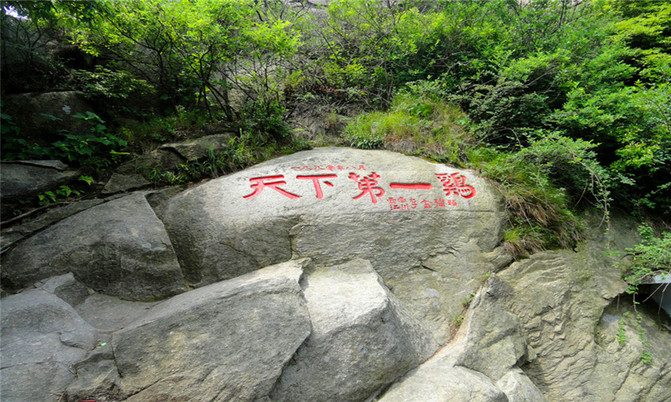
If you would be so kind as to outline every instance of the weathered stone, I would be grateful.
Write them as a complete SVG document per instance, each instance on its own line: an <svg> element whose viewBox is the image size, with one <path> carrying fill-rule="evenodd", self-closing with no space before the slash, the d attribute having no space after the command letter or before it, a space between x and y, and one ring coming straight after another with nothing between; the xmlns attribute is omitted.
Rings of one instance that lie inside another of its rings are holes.
<svg viewBox="0 0 671 402"><path fill-rule="evenodd" d="M178 165L184 163L186 160L177 153L170 150L154 150L143 154L137 158L122 164L116 169L116 173L126 175L141 173L145 174L149 173L153 170L156 170L160 172L176 168Z"/></svg>
<svg viewBox="0 0 671 402"><path fill-rule="evenodd" d="M71 133L80 133L87 132L91 129L79 119L72 117L76 114L94 110L93 105L87 100L82 92L74 91L64 91L60 92L31 93L3 96L4 105L3 112L9 114L14 122L18 125L22 136L30 142L35 141L42 143L50 143L57 140L57 133L61 130L66 130Z"/></svg>
<svg viewBox="0 0 671 402"><path fill-rule="evenodd" d="M77 179L80 174L76 171L65 170L54 166L61 166L59 165L42 165L33 163L33 161L18 161L14 162L3 162L0 167L2 173L0 176L0 191L3 202L29 199L48 190L52 190L61 185L69 183Z"/></svg>
<svg viewBox="0 0 671 402"><path fill-rule="evenodd" d="M183 291L185 283L173 250L162 223L158 219L142 194L133 194L92 208L69 217L25 240L9 251L3 262L3 284L16 289L51 276L72 272L77 280L96 290L109 294L136 300L167 296Z"/></svg>
<svg viewBox="0 0 671 402"><path fill-rule="evenodd" d="M469 292L474 292L483 274L494 269L493 259L479 255L491 252L500 241L503 216L499 196L486 181L469 172L386 151L366 151L342 148L321 148L273 160L244 171L187 190L163 204L162 216L188 280L201 285L233 277L258 268L294 257L311 257L320 265L329 265L357 258L368 259L397 297L416 315L430 325L437 339L444 340L447 324L441 311L449 297L441 289L462 269L478 269L469 275ZM456 193L447 196L438 174L454 174L464 181L462 189L467 199ZM437 268L424 269L425 261L446 256ZM423 307L436 301L439 306L428 312ZM425 290L418 297L417 286Z"/></svg>
<svg viewBox="0 0 671 402"><path fill-rule="evenodd" d="M97 339L97 332L80 317L70 305L54 295L41 290L31 290L20 294L6 297L1 300L2 318L1 358L0 392L3 401L56 400L73 377L69 366L85 357L88 350L92 349Z"/></svg>
<svg viewBox="0 0 671 402"><path fill-rule="evenodd" d="M204 158L209 156L210 150L216 154L219 151L228 147L229 141L233 138L233 134L229 133L223 134L215 134L188 140L178 143L174 143L164 144L159 147L159 150L171 150L178 153L180 156L189 161Z"/></svg>
<svg viewBox="0 0 671 402"><path fill-rule="evenodd" d="M90 295L89 290L85 285L75 279L72 273L67 274L51 278L39 288L53 294L74 307L83 302Z"/></svg>
<svg viewBox="0 0 671 402"><path fill-rule="evenodd" d="M73 202L61 207L57 207L49 210L43 214L25 223L7 228L2 230L0 237L0 243L2 252L6 251L9 247L21 240L59 221L82 211L103 203L104 199L92 199Z"/></svg>
<svg viewBox="0 0 671 402"><path fill-rule="evenodd" d="M237 278L198 289L172 298L157 305L137 321L113 335L113 347L123 391L131 401L162 400L254 400L267 396L285 366L310 333L310 319L299 281L303 272L303 262L292 262L270 267Z"/></svg>
<svg viewBox="0 0 671 402"><path fill-rule="evenodd" d="M487 285L475 295L470 308L455 338L431 358L390 388L380 400L385 401L454 401L507 401L506 396L502 390L494 386L494 382L509 372L517 364L525 363L526 347L521 327L517 318L500 305L499 299L511 290L493 275L488 280Z"/></svg>
<svg viewBox="0 0 671 402"><path fill-rule="evenodd" d="M547 401L538 388L531 381L522 370L518 368L514 368L504 375L496 382L496 386L506 394L509 402L543 402Z"/></svg>
<svg viewBox="0 0 671 402"><path fill-rule="evenodd" d="M626 235L631 228L619 228L624 222L613 218L609 238L592 233L589 240L575 252L564 250L539 253L513 264L499 274L500 279L515 289L500 300L522 321L528 344L536 351L537 358L522 368L531 380L549 400L605 400L633 400L641 398L647 400L671 400L671 371L668 366L668 352L671 348L671 334L659 328L640 306L641 326L646 332L645 339L650 344L648 350L652 359L649 365L642 363L640 355L645 348L639 341L633 309L625 299L616 300L627 286L620 278L621 272L616 268L618 259L607 253L609 240L615 240L616 250L622 247L631 247L636 237ZM617 336L621 319L626 342L621 345ZM630 311L631 318L623 317L624 311Z"/></svg>
<svg viewBox="0 0 671 402"><path fill-rule="evenodd" d="M112 332L123 328L143 315L151 308L156 305L156 302L134 302L120 299L116 297L99 294L93 294L86 298L84 302L77 305L76 310L82 318L99 331L104 332Z"/></svg>
<svg viewBox="0 0 671 402"><path fill-rule="evenodd" d="M368 261L356 260L341 265L318 269L308 275L304 281L304 292L312 323L312 333L284 371L282 376L270 396L274 400L310 401L321 400L364 400L376 390L392 382L429 357L437 348L429 333L405 313L394 296L387 289Z"/></svg>
<svg viewBox="0 0 671 402"><path fill-rule="evenodd" d="M482 373L496 381L518 364L524 363L527 354L525 334L517 317L508 311L498 300L513 291L493 274L488 280L486 285L476 296L473 300L467 318L464 350L458 359L458 365L466 367Z"/></svg>
<svg viewBox="0 0 671 402"><path fill-rule="evenodd" d="M143 188L152 184L145 179L141 174L120 174L114 173L109 180L103 189L101 194L113 194Z"/></svg>
<svg viewBox="0 0 671 402"><path fill-rule="evenodd" d="M65 394L65 400L73 402L78 402L84 400L94 400L97 402L112 402L122 400L120 388L120 377L117 369L111 344L108 340L100 341L97 347L92 351L88 355L85 359L73 365L71 369L76 375L73 381L68 384Z"/></svg>

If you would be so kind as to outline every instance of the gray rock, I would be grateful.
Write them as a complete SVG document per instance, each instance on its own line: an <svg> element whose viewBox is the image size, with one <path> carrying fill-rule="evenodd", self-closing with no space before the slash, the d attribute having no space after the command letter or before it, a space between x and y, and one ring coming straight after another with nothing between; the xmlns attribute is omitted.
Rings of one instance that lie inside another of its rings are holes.
<svg viewBox="0 0 671 402"><path fill-rule="evenodd" d="M513 368L496 382L496 386L506 394L509 402L543 402L547 401L538 388L531 381L522 370L518 368Z"/></svg>
<svg viewBox="0 0 671 402"><path fill-rule="evenodd" d="M513 290L499 280L494 274L488 279L486 286L477 294L472 303L467 317L464 350L457 360L457 364L485 374L495 382L517 365L525 362L527 354L526 337L518 318L507 310L498 300Z"/></svg>
<svg viewBox="0 0 671 402"><path fill-rule="evenodd" d="M141 174L122 174L114 173L106 184L102 191L102 194L113 194L143 188L152 184L145 179Z"/></svg>
<svg viewBox="0 0 671 402"><path fill-rule="evenodd" d="M67 274L51 278L40 287L43 290L55 295L69 304L74 307L83 302L90 295L89 290L85 285L75 279L72 273Z"/></svg>
<svg viewBox="0 0 671 402"><path fill-rule="evenodd" d="M220 134L210 135L188 140L178 143L174 143L164 144L159 147L159 151L164 150L170 150L175 152L188 161L195 160L202 158L208 157L211 149L215 154L219 151L228 147L229 142L233 137L233 133Z"/></svg>
<svg viewBox="0 0 671 402"><path fill-rule="evenodd" d="M137 158L122 164L116 170L117 174L130 175L140 173L145 175L145 176L155 170L160 172L176 168L178 165L184 163L186 160L178 154L169 150L154 150L143 154Z"/></svg>
<svg viewBox="0 0 671 402"><path fill-rule="evenodd" d="M113 334L114 353L121 378L122 389L131 401L162 400L254 400L267 396L285 366L310 333L310 319L299 283L303 270L303 262L292 261L179 295L159 304L128 327Z"/></svg>
<svg viewBox="0 0 671 402"><path fill-rule="evenodd" d="M652 361L648 364L642 363L640 355L646 348L640 343L633 308L626 298L617 299L626 288L617 265L618 259L608 252L608 242L600 236L593 235L591 240L582 245L576 252L564 250L539 253L526 260L517 262L498 274L500 278L514 290L500 300L521 320L528 343L536 353L536 358L522 368L531 380L549 400L671 400L671 372L668 367L668 352L671 348L671 334L658 326L642 307L638 307L641 314L641 327L646 333L645 338ZM622 345L618 341L619 321L623 323L623 334L627 340ZM620 233L617 240L621 246L631 246L630 241ZM622 222L615 218L612 224L616 231ZM627 310L631 316L623 317Z"/></svg>
<svg viewBox="0 0 671 402"><path fill-rule="evenodd" d="M380 400L387 401L507 401L506 394L494 385L494 381L502 377L518 364L524 363L526 352L526 346L522 329L517 318L500 305L499 299L511 290L493 275L474 298L471 307L454 339L431 358L391 387Z"/></svg>
<svg viewBox="0 0 671 402"><path fill-rule="evenodd" d="M69 383L65 392L66 400L76 402L84 400L94 400L98 402L110 402L122 400L120 388L120 377L117 369L111 344L107 338L103 341L100 341L97 347L87 355L85 359L73 365L71 369L75 374L74 380Z"/></svg>
<svg viewBox="0 0 671 402"><path fill-rule="evenodd" d="M151 308L156 305L156 302L151 303L147 302L137 302L122 300L116 297L99 294L93 294L86 298L84 302L75 306L76 310L82 318L94 327L101 332L111 332L119 330L123 328L143 315Z"/></svg>
<svg viewBox="0 0 671 402"><path fill-rule="evenodd" d="M2 313L1 363L0 390L3 401L58 400L66 385L74 378L69 366L84 358L88 350L93 348L97 339L97 332L80 317L70 305L54 295L42 290L33 290L4 298L0 302Z"/></svg>
<svg viewBox="0 0 671 402"><path fill-rule="evenodd" d="M307 276L304 281L304 292L313 326L312 333L285 370L270 396L271 400L311 401L320 400L364 400L376 390L392 382L426 359L436 350L438 345L432 341L430 334L405 313L394 296L386 288L368 261L356 260L342 265L318 269Z"/></svg>
<svg viewBox="0 0 671 402"><path fill-rule="evenodd" d="M156 216L142 194L134 194L92 208L67 218L27 239L8 252L3 262L3 284L16 289L47 277L72 272L77 280L98 291L137 300L168 296L183 291L185 283L173 250L162 223Z"/></svg>
<svg viewBox="0 0 671 402"><path fill-rule="evenodd" d="M66 130L72 133L86 133L91 128L72 116L78 113L84 113L88 111L94 111L94 107L87 100L82 92L74 91L62 91L63 92L28 93L3 97L4 104L3 112L9 114L14 122L19 125L21 135L29 141L46 142L56 141L59 130ZM55 119L47 115L55 117Z"/></svg>
<svg viewBox="0 0 671 402"><path fill-rule="evenodd" d="M57 222L84 210L91 208L104 202L104 199L93 199L91 200L84 200L70 203L61 207L54 208L49 210L43 214L23 224L10 227L2 230L2 234L0 238L1 246L3 251L20 240L41 230Z"/></svg>
<svg viewBox="0 0 671 402"><path fill-rule="evenodd" d="M183 192L163 204L162 216L188 281L202 285L233 277L267 265L295 258L309 257L320 265L330 265L357 258L368 259L397 297L417 316L430 325L437 339L444 340L446 326L442 312L449 298L441 289L462 270L478 269L469 276L469 292L475 292L484 273L494 269L493 259L481 255L492 251L499 242L504 218L498 194L486 181L469 172L386 151L366 151L343 148L321 148L276 159L238 173L211 181ZM476 192L470 199L452 193L447 197L437 174L462 174L466 186L472 186ZM437 262L438 268L423 269L426 261L451 254L453 258ZM438 306L427 312L425 306L438 302ZM428 291L418 296L417 286ZM320 178L310 177L315 175L332 175Z"/></svg>
<svg viewBox="0 0 671 402"><path fill-rule="evenodd" d="M0 166L0 191L3 202L29 199L48 190L53 190L59 186L73 182L79 177L80 173L76 171L64 170L61 165L53 164L36 164L26 160L27 164L20 161L15 162L3 162Z"/></svg>

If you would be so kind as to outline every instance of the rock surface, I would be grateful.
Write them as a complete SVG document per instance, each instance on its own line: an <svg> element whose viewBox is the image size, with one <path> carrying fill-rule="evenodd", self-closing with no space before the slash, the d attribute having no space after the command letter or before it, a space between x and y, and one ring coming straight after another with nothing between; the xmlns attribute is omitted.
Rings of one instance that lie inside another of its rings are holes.
<svg viewBox="0 0 671 402"><path fill-rule="evenodd" d="M48 190L53 190L59 186L69 183L75 180L79 177L79 172L67 169L67 166L58 161L18 161L14 162L3 162L0 167L0 192L3 202L29 199Z"/></svg>
<svg viewBox="0 0 671 402"><path fill-rule="evenodd" d="M149 186L151 183L145 179L141 174L122 174L114 173L106 184L102 191L102 194L113 194L143 188Z"/></svg>
<svg viewBox="0 0 671 402"><path fill-rule="evenodd" d="M87 100L82 92L74 91L61 91L61 92L27 93L15 95L3 96L4 105L3 112L9 114L19 126L22 137L26 138L29 143L36 141L42 143L50 143L56 140L59 130L67 130L74 133L88 132L90 128L79 120L73 117L76 113L95 112L93 105Z"/></svg>
<svg viewBox="0 0 671 402"><path fill-rule="evenodd" d="M594 230L589 240L575 250L546 251L515 263L500 244L503 218L498 197L487 183L472 173L387 152L324 149L296 154L181 192L178 187L74 204L53 210L37 219L3 231L2 285L20 293L2 298L1 387L3 401L48 400L144 401L149 400L352 400L423 401L671 400L671 370L667 361L671 335L655 319L657 311L620 296L625 288L614 260L606 252L632 246L637 240L632 222L613 220L609 238ZM198 288L163 301L129 301L169 297L194 285ZM182 158L175 149L160 151Z"/></svg>
<svg viewBox="0 0 671 402"><path fill-rule="evenodd" d="M438 348L429 333L403 311L398 301L386 288L368 261L355 260L344 264L315 270L306 277L303 283L305 297L312 322L312 333L286 368L271 395L272 400L310 401L323 400L364 400L376 390L389 384L429 357Z"/></svg>
<svg viewBox="0 0 671 402"><path fill-rule="evenodd" d="M20 294L6 297L0 301L2 316L0 350L2 356L0 370L0 391L3 401L21 401L58 400L66 385L75 378L69 367L84 358L89 350L93 349L97 340L97 332L77 314L71 306L58 297L43 290L31 290Z"/></svg>
<svg viewBox="0 0 671 402"><path fill-rule="evenodd" d="M38 280L70 272L80 281L90 287L108 294L121 296L134 300L163 297L183 291L185 284L180 268L162 222L158 219L142 194L133 194L89 209L67 218L27 239L8 252L3 262L3 285L17 288L24 287Z"/></svg>
<svg viewBox="0 0 671 402"><path fill-rule="evenodd" d="M255 400L268 394L288 361L310 333L310 319L299 283L303 271L301 262L290 262L283 265L271 267L228 281L208 286L177 296L158 305L132 324L113 335L114 354L124 393L132 396L129 400L197 399L202 400Z"/></svg>
<svg viewBox="0 0 671 402"><path fill-rule="evenodd" d="M408 303L411 311L431 326L437 340L444 341L445 333L444 313L446 300L455 297L440 285L458 276L459 269L477 265L479 271L463 282L468 282L493 269L493 262L482 255L492 251L500 240L503 221L499 197L487 182L471 173L385 151L365 151L342 148L322 148L276 159L238 173L212 181L185 191L164 204L160 211L187 279L191 282L202 285L237 276L264 266L294 258L310 257L318 264L332 264L355 258L366 258L403 303ZM435 302L439 306L427 312L424 307ZM436 266L425 269L427 259ZM474 281L468 288L473 292L477 287ZM416 288L424 289L419 296Z"/></svg>
<svg viewBox="0 0 671 402"><path fill-rule="evenodd" d="M486 285L473 299L471 307L454 339L431 358L394 385L381 397L380 401L507 401L507 395L515 395L530 392L526 388L531 382L524 382L525 375L517 370L517 382L507 381L501 383L506 390L499 388L494 384L526 361L526 344L519 320L499 304L499 299L511 290L493 274L488 280Z"/></svg>
<svg viewBox="0 0 671 402"><path fill-rule="evenodd" d="M595 238L582 245L577 252L563 250L538 253L525 260L513 264L499 274L500 279L514 289L500 300L522 321L527 341L538 356L523 369L549 400L612 400L667 400L671 399L671 368L668 364L668 354L671 349L671 336L668 330L661 330L649 315L641 315L641 326L646 333L644 337L649 347L642 345L636 329L635 312L625 297L619 298L626 288L614 257L607 253L608 239ZM615 226L610 233L618 233L619 238L613 239L622 247L631 246L634 240L625 236L635 225L627 227ZM620 319L626 340L622 345L617 341ZM641 352L647 349L651 357L650 365L641 360ZM628 311L629 318L623 314Z"/></svg>

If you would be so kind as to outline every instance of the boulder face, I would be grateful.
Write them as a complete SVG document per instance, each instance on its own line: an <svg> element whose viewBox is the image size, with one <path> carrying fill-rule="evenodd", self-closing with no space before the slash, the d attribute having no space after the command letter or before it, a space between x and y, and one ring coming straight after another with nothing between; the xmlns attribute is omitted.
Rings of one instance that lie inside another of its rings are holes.
<svg viewBox="0 0 671 402"><path fill-rule="evenodd" d="M212 181L184 192L168 202L163 213L163 219L190 281L204 284L224 279L293 257L311 257L317 262L331 263L357 257L371 260L374 266L385 278L404 274L408 267L419 266L422 259L432 255L448 253L473 239L483 250L490 251L499 243L502 223L500 202L491 186L472 173L386 151L366 151L342 148L322 148L273 160L238 173Z"/></svg>
<svg viewBox="0 0 671 402"><path fill-rule="evenodd" d="M295 258L310 258L319 264L335 264L355 258L367 259L401 301L409 304L409 309L431 326L438 340L444 341L451 316L443 310L455 296L441 285L454 279L467 285L468 293L456 296L461 298L476 290L482 275L492 270L496 254L488 255L500 241L503 221L502 204L495 190L483 179L470 172L386 151L366 151L343 148L322 148L276 159L235 174L215 180L185 191L165 203L159 211L176 251L187 280L199 286L234 277L267 265ZM458 278L461 268L470 273Z"/></svg>
<svg viewBox="0 0 671 402"><path fill-rule="evenodd" d="M3 202L22 200L26 200L43 192L48 190L52 190L60 185L66 184L76 180L79 176L79 172L67 169L68 166L59 161L18 161L14 162L3 162L0 167L2 174L0 177L0 193Z"/></svg>
<svg viewBox="0 0 671 402"><path fill-rule="evenodd" d="M124 394L133 396L128 400L232 400L256 400L268 394L288 361L310 333L310 319L299 283L303 270L303 262L291 262L278 266L270 267L229 281L211 285L175 297L157 305L136 321L113 335L114 354Z"/></svg>
<svg viewBox="0 0 671 402"><path fill-rule="evenodd" d="M185 283L171 244L162 223L156 216L142 194L134 194L99 205L69 217L25 240L9 251L3 261L3 280L5 287L9 284L15 288L25 287L33 282L53 276L73 272L76 278L90 287L108 294L138 300L163 297L184 291Z"/></svg>
<svg viewBox="0 0 671 402"><path fill-rule="evenodd" d="M376 390L392 382L425 360L438 349L438 345L432 339L430 334L405 312L396 298L385 286L368 261L354 260L341 265L315 269L303 281L304 293L312 323L312 333L285 370L270 396L272 400L284 401L345 400L364 400Z"/></svg>

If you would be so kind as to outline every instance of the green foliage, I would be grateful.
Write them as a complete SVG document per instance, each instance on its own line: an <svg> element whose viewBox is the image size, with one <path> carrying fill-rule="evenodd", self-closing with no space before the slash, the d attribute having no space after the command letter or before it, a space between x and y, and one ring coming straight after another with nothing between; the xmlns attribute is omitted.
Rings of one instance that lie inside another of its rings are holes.
<svg viewBox="0 0 671 402"><path fill-rule="evenodd" d="M98 169L108 167L122 156L126 154L120 150L127 145L126 141L108 132L103 120L93 112L89 111L73 115L73 117L79 119L88 127L88 131L78 134L67 131L58 132L60 139L46 146L42 146L36 143L30 144L18 135L18 130L13 132L15 135L3 136L3 159L7 160L28 159L56 159L82 166Z"/></svg>
<svg viewBox="0 0 671 402"><path fill-rule="evenodd" d="M122 70L116 71L97 65L94 71L80 70L74 71L75 78L79 83L82 90L89 96L99 97L107 99L113 99L122 100L134 96L138 96L154 92L153 87L148 84L147 81L135 78L130 72Z"/></svg>
<svg viewBox="0 0 671 402"><path fill-rule="evenodd" d="M671 275L671 232L665 232L659 237L654 236L654 232L649 225L643 223L638 229L642 239L641 243L633 248L626 250L634 256L625 279L629 285L627 292L634 295L638 294L638 287L645 278L655 275Z"/></svg>
<svg viewBox="0 0 671 402"><path fill-rule="evenodd" d="M205 0L168 2L157 0L139 0L131 2L100 1L106 12L101 14L95 25L81 24L72 32L74 41L86 51L94 55L111 54L117 62L148 81L159 91L158 95L173 105L199 106L209 110L211 106L216 106L231 122L234 118L234 112L228 93L234 86L242 90L249 99L262 98L275 88L271 71L284 59L294 53L300 43L298 34L291 29L287 21L271 17L259 19L258 6L250 0L234 1ZM248 68L251 74L241 73Z"/></svg>
<svg viewBox="0 0 671 402"><path fill-rule="evenodd" d="M242 132L250 135L260 144L264 144L270 142L282 142L287 140L290 134L290 130L285 120L287 110L277 101L257 101L248 103L242 108L240 123Z"/></svg>
<svg viewBox="0 0 671 402"><path fill-rule="evenodd" d="M367 149L385 148L421 156L427 156L443 161L457 162L466 143L469 139L464 127L468 121L465 114L457 107L445 103L421 89L429 87L422 83L417 83L395 95L389 112L373 112L360 115L345 128L344 137L352 146Z"/></svg>
<svg viewBox="0 0 671 402"><path fill-rule="evenodd" d="M619 345L622 345L626 343L627 339L625 332L625 328L624 323L625 321L623 317L622 319L618 320L617 340Z"/></svg>
<svg viewBox="0 0 671 402"><path fill-rule="evenodd" d="M550 172L554 170L552 161L548 159L544 164L529 163L529 153L524 150L516 153L510 153L490 148L477 148L467 152L468 158L467 166L478 170L485 176L492 179L504 198L509 216L510 227L505 234L506 245L514 255L525 254L530 251L538 251L548 248L562 247L569 248L574 247L577 241L581 239L581 222L571 210L566 192L555 184L550 177ZM543 155L543 150L536 146L537 157Z"/></svg>

